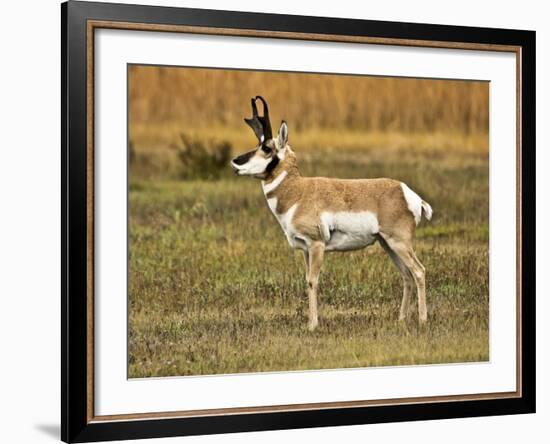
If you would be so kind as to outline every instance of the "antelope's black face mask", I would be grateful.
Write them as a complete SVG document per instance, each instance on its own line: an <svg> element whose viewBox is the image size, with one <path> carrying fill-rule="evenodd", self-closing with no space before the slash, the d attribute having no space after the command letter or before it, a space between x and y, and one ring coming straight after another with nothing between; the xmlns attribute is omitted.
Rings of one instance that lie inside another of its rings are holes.
<svg viewBox="0 0 550 444"><path fill-rule="evenodd" d="M231 165L237 175L246 175L261 178L266 178L270 172L274 170L279 162L284 158L287 143L288 133L287 123L283 121L276 138L272 138L272 133L267 102L261 96L257 96L251 99L252 115L250 119L244 119L247 124L252 128L259 142L256 148L238 156L232 160ZM256 103L257 99L262 102L264 115L259 117Z"/></svg>
<svg viewBox="0 0 550 444"><path fill-rule="evenodd" d="M280 160L279 156L277 154L276 144L274 140L269 140L250 151L236 157L232 160L231 165L237 175L245 175L263 178L269 174L276 167Z"/></svg>

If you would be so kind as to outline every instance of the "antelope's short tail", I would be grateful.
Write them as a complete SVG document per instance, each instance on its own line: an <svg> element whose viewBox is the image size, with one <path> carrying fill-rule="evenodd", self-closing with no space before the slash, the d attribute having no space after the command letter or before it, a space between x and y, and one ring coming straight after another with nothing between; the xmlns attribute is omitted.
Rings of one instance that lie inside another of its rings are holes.
<svg viewBox="0 0 550 444"><path fill-rule="evenodd" d="M426 202L423 199L421 202L421 207L424 215L427 220L431 220L433 213L432 207Z"/></svg>
<svg viewBox="0 0 550 444"><path fill-rule="evenodd" d="M423 213L427 220L431 220L433 213L432 207L426 202L416 193L409 188L405 183L400 183L403 191L403 195L409 210L412 214L414 219L417 226L420 222Z"/></svg>

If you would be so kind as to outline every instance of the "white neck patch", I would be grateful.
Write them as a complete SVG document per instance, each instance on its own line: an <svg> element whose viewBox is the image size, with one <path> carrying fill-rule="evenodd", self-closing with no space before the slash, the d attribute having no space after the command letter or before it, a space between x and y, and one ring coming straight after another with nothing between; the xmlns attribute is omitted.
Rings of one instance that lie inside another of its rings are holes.
<svg viewBox="0 0 550 444"><path fill-rule="evenodd" d="M265 195L275 190L282 182L286 177L288 173L286 172L288 171L284 171L278 175L272 182L266 184L265 181L262 181L262 187Z"/></svg>

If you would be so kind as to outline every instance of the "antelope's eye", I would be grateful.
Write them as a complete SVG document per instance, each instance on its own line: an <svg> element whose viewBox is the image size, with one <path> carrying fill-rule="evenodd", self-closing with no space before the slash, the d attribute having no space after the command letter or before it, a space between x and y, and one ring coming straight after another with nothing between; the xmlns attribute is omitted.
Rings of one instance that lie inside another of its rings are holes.
<svg viewBox="0 0 550 444"><path fill-rule="evenodd" d="M272 149L269 147L265 145L262 145L261 148L264 153L269 154L272 152Z"/></svg>

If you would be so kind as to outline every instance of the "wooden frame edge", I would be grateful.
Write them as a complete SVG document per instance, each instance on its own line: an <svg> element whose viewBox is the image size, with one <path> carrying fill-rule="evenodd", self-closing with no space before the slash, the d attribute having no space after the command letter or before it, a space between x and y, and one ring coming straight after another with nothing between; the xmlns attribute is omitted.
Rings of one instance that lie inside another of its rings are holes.
<svg viewBox="0 0 550 444"><path fill-rule="evenodd" d="M443 41L360 36L279 31L270 31L250 29L181 25L153 24L134 22L97 20L88 20L88 27L93 29L97 28L139 31L183 33L206 35L265 38L343 43L350 43L404 46L450 49L459 49L504 52L518 52L522 47L515 45L510 45Z"/></svg>
<svg viewBox="0 0 550 444"><path fill-rule="evenodd" d="M274 413L304 411L314 411L347 408L377 407L384 406L416 404L420 402L424 404L432 404L448 402L456 402L518 398L522 396L517 392L503 392L483 394L436 396L430 397L422 397L400 398L380 400L348 401L299 404L289 404L252 407L242 407L177 411L107 415L95 416L89 423L110 422L132 420L147 420L173 418L188 418L237 415L244 414Z"/></svg>
<svg viewBox="0 0 550 444"><path fill-rule="evenodd" d="M87 199L88 219L87 223L88 255L88 284L87 305L88 321L87 325L88 337L87 424L142 419L184 418L210 416L300 411L415 404L416 403L432 403L521 398L522 394L521 299L521 208L521 117L522 81L521 74L522 62L521 58L522 47L518 45L509 45L405 39L306 33L197 26L152 24L132 22L97 20L87 20L87 128ZM94 29L115 29L141 31L186 33L194 34L319 41L384 45L505 52L516 53L516 127L517 233L516 244L517 265L516 355L516 391L478 394L390 399L280 405L162 412L152 412L95 416L94 411L94 289L93 281L94 208Z"/></svg>
<svg viewBox="0 0 550 444"><path fill-rule="evenodd" d="M86 92L87 122L86 129L87 139L86 154L87 214L87 302L87 352L87 423L91 422L94 418L95 398L95 373L94 369L95 355L94 317L95 313L94 306L94 266L95 262L94 229L94 189L95 185L94 138L95 119L94 80L95 67L94 50L94 28L87 25L86 46L86 73L87 77Z"/></svg>

